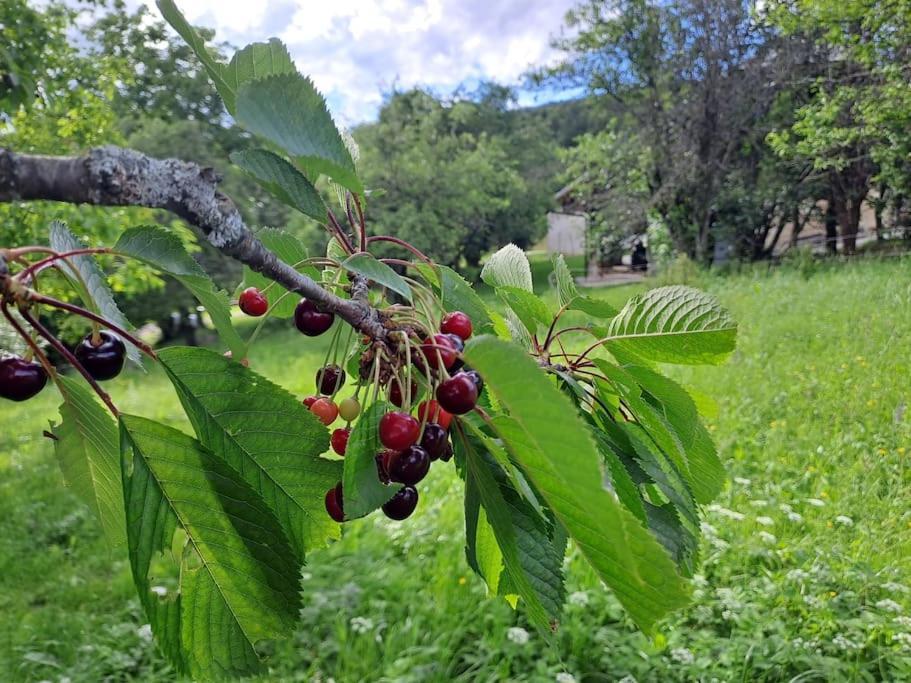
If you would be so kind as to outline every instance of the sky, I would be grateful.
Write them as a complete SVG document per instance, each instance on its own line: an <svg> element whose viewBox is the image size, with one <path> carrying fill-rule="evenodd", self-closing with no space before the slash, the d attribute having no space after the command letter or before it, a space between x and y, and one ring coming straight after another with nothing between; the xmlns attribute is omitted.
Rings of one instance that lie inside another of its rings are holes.
<svg viewBox="0 0 911 683"><path fill-rule="evenodd" d="M448 94L461 85L470 88L485 79L518 86L529 66L550 63L557 55L549 44L551 36L559 34L566 11L578 0L268 0L177 0L178 5L192 24L216 29L216 40L225 40L238 46L276 36L287 44L300 72L311 76L339 122L349 127L375 118L385 93L418 85L428 87L440 94ZM562 98L561 93L522 91L518 102L524 106ZM153 0L142 0L154 16L160 16Z"/></svg>

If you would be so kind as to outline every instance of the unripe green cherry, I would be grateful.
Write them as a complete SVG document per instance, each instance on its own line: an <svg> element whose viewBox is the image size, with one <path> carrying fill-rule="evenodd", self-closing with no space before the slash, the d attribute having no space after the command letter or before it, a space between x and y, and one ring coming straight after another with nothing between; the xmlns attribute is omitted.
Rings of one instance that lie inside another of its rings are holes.
<svg viewBox="0 0 911 683"><path fill-rule="evenodd" d="M339 414L343 420L350 422L356 419L360 413L361 407L358 401L352 397L348 397L341 401L339 405Z"/></svg>

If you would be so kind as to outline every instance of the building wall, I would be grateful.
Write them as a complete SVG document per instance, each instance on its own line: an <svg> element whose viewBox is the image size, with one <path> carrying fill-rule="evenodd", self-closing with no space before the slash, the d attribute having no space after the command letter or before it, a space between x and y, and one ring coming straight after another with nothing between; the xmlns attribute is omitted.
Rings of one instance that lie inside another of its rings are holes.
<svg viewBox="0 0 911 683"><path fill-rule="evenodd" d="M587 220L584 216L573 214L550 212L547 214L548 230L546 239L547 249L549 253L561 253L567 255L584 255L587 227Z"/></svg>

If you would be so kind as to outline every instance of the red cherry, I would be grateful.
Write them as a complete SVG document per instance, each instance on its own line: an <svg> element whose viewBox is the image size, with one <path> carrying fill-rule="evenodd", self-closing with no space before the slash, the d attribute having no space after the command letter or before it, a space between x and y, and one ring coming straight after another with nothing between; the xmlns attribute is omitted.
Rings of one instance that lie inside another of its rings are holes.
<svg viewBox="0 0 911 683"><path fill-rule="evenodd" d="M47 375L43 367L38 363L15 357L11 357L0 360L0 396L13 401L25 401L38 394L45 386L47 382Z"/></svg>
<svg viewBox="0 0 911 683"><path fill-rule="evenodd" d="M402 451L417 442L420 431L420 425L416 419L408 413L400 412L390 412L382 416L379 425L379 437L381 442L386 448L397 451Z"/></svg>
<svg viewBox="0 0 911 683"><path fill-rule="evenodd" d="M345 455L347 446L351 431L351 428L338 428L333 431L330 439L331 447L338 455L343 456Z"/></svg>
<svg viewBox="0 0 911 683"><path fill-rule="evenodd" d="M331 488L326 492L324 500L327 512L332 519L339 523L344 521L342 486L340 481L335 487Z"/></svg>
<svg viewBox="0 0 911 683"><path fill-rule="evenodd" d="M389 387L389 401L398 407L403 407L404 403L404 397L403 392L405 383L394 377L390 380ZM410 384L410 395L413 400L416 395L417 389L417 384L413 379Z"/></svg>
<svg viewBox="0 0 911 683"><path fill-rule="evenodd" d="M308 408L308 409L312 407L313 403L317 401L320 397L313 395L305 398L302 402L304 406Z"/></svg>
<svg viewBox="0 0 911 683"><path fill-rule="evenodd" d="M420 347L423 354L427 359L428 366L433 369L439 369L442 360L442 366L448 369L456 362L457 356L453 342L449 337L444 334L436 334L422 342Z"/></svg>
<svg viewBox="0 0 911 683"><path fill-rule="evenodd" d="M478 387L470 376L465 373L459 373L440 384L437 389L436 396L439 403L445 410L457 415L462 415L472 410L477 403L478 395Z"/></svg>
<svg viewBox="0 0 911 683"><path fill-rule="evenodd" d="M386 503L382 507L384 514L388 517L395 520L403 520L410 516L414 511L418 502L418 491L412 486L404 486Z"/></svg>
<svg viewBox="0 0 911 683"><path fill-rule="evenodd" d="M419 445L412 445L398 456L393 462L389 470L390 480L408 485L414 485L421 481L429 471L431 459L427 451Z"/></svg>
<svg viewBox="0 0 911 683"><path fill-rule="evenodd" d="M310 407L310 411L319 418L322 423L327 426L334 422L338 415L338 407L330 398L318 398Z"/></svg>
<svg viewBox="0 0 911 683"><path fill-rule="evenodd" d="M296 327L304 334L308 336L318 336L324 333L331 327L335 317L333 313L320 311L312 301L305 299L301 299L295 310L294 317Z"/></svg>
<svg viewBox="0 0 911 683"><path fill-rule="evenodd" d="M239 306L242 312L250 316L257 317L264 315L268 309L268 299L255 287L250 287L242 291L239 297Z"/></svg>
<svg viewBox="0 0 911 683"><path fill-rule="evenodd" d="M422 402L418 407L417 411L418 417L421 421L437 423L447 431L453 418L452 414L441 408L439 404L436 400L431 400Z"/></svg>
<svg viewBox="0 0 911 683"><path fill-rule="evenodd" d="M454 334L467 341L473 333L471 319L464 313L457 310L446 315L442 320L440 328L441 332Z"/></svg>
<svg viewBox="0 0 911 683"><path fill-rule="evenodd" d="M448 436L446 430L440 425L429 421L424 428L424 432L421 439L421 445L427 452L432 460L438 459L442 454L447 443Z"/></svg>
<svg viewBox="0 0 911 683"><path fill-rule="evenodd" d="M317 371L315 382L317 389L321 394L330 396L335 394L345 384L346 378L346 373L337 365L329 365Z"/></svg>

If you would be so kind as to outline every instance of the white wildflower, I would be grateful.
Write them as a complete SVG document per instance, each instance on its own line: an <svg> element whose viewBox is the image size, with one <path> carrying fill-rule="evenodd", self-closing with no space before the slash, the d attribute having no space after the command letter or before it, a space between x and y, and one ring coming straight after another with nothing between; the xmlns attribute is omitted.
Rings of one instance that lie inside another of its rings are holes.
<svg viewBox="0 0 911 683"><path fill-rule="evenodd" d="M756 522L761 525L766 526L774 526L774 521L771 517L765 516L756 516Z"/></svg>
<svg viewBox="0 0 911 683"><path fill-rule="evenodd" d="M350 621L351 628L355 633L362 634L372 630L374 626L373 622L370 618L364 617L353 617Z"/></svg>
<svg viewBox="0 0 911 683"><path fill-rule="evenodd" d="M760 531L758 534L759 538L764 542L768 544L774 544L777 542L777 538L775 535L765 531Z"/></svg>
<svg viewBox="0 0 911 683"><path fill-rule="evenodd" d="M144 624L137 629L137 636L142 640L147 642L151 641L153 636L152 631L150 624Z"/></svg>
<svg viewBox="0 0 911 683"><path fill-rule="evenodd" d="M555 679L557 683L576 683L576 679L571 673L562 672L557 674Z"/></svg>
<svg viewBox="0 0 911 683"><path fill-rule="evenodd" d="M862 643L854 641L839 633L834 636L832 640L832 644L839 649L843 651L851 651L860 650L862 647Z"/></svg>
<svg viewBox="0 0 911 683"><path fill-rule="evenodd" d="M589 597L586 591L577 591L570 594L568 598L568 602L572 605L579 606L584 606L588 605L589 601Z"/></svg>
<svg viewBox="0 0 911 683"><path fill-rule="evenodd" d="M795 581L801 581L806 579L810 576L807 572L799 568L795 568L787 572L786 577L788 580Z"/></svg>
<svg viewBox="0 0 911 683"><path fill-rule="evenodd" d="M716 504L708 505L708 510L716 513L721 516L726 517L735 521L740 521L744 519L744 514L737 512Z"/></svg>
<svg viewBox="0 0 911 683"><path fill-rule="evenodd" d="M627 674L623 678L619 679L617 683L638 683L636 678L631 675Z"/></svg>
<svg viewBox="0 0 911 683"><path fill-rule="evenodd" d="M712 537L717 536L717 529L709 523L705 522L700 522L700 529L703 535L710 538Z"/></svg>
<svg viewBox="0 0 911 683"><path fill-rule="evenodd" d="M528 643L530 637L528 631L521 627L510 627L507 632L507 638L512 642L520 645L524 645Z"/></svg>
<svg viewBox="0 0 911 683"><path fill-rule="evenodd" d="M892 640L902 645L906 649L911 649L911 633L898 633L893 635Z"/></svg>
<svg viewBox="0 0 911 683"><path fill-rule="evenodd" d="M767 500L761 499L755 499L751 500L749 504L753 507L762 508L766 507L770 504Z"/></svg>
<svg viewBox="0 0 911 683"><path fill-rule="evenodd" d="M805 501L810 505L816 507L824 507L826 503L823 500L815 498L810 498Z"/></svg>
<svg viewBox="0 0 911 683"><path fill-rule="evenodd" d="M796 512L789 512L787 515L788 520L795 523L799 523L803 522L803 516Z"/></svg>
<svg viewBox="0 0 911 683"><path fill-rule="evenodd" d="M890 599L882 599L875 603L876 608L883 610L897 613L901 613L902 609L901 605L894 601Z"/></svg>
<svg viewBox="0 0 911 683"><path fill-rule="evenodd" d="M911 628L911 617L902 615L894 617L894 622L902 626L907 628Z"/></svg>
<svg viewBox="0 0 911 683"><path fill-rule="evenodd" d="M692 652L686 648L676 648L670 651L670 657L675 661L682 664L689 664L693 663L695 658Z"/></svg>
<svg viewBox="0 0 911 683"><path fill-rule="evenodd" d="M750 479L745 478L741 477L734 477L733 481L738 484L744 486L748 486L752 483Z"/></svg>
<svg viewBox="0 0 911 683"><path fill-rule="evenodd" d="M779 509L783 512L785 513L789 513L793 511L793 510L792 506L786 503L783 503L779 505Z"/></svg>
<svg viewBox="0 0 911 683"><path fill-rule="evenodd" d="M893 593L907 593L911 592L911 589L904 585L896 582L886 582L880 587L885 591Z"/></svg>
<svg viewBox="0 0 911 683"><path fill-rule="evenodd" d="M150 590L152 593L161 598L165 597L168 593L168 589L164 586L157 585L151 587Z"/></svg>
<svg viewBox="0 0 911 683"><path fill-rule="evenodd" d="M835 519L836 523L844 526L849 527L853 526L854 522L850 517L843 515L838 515Z"/></svg>

